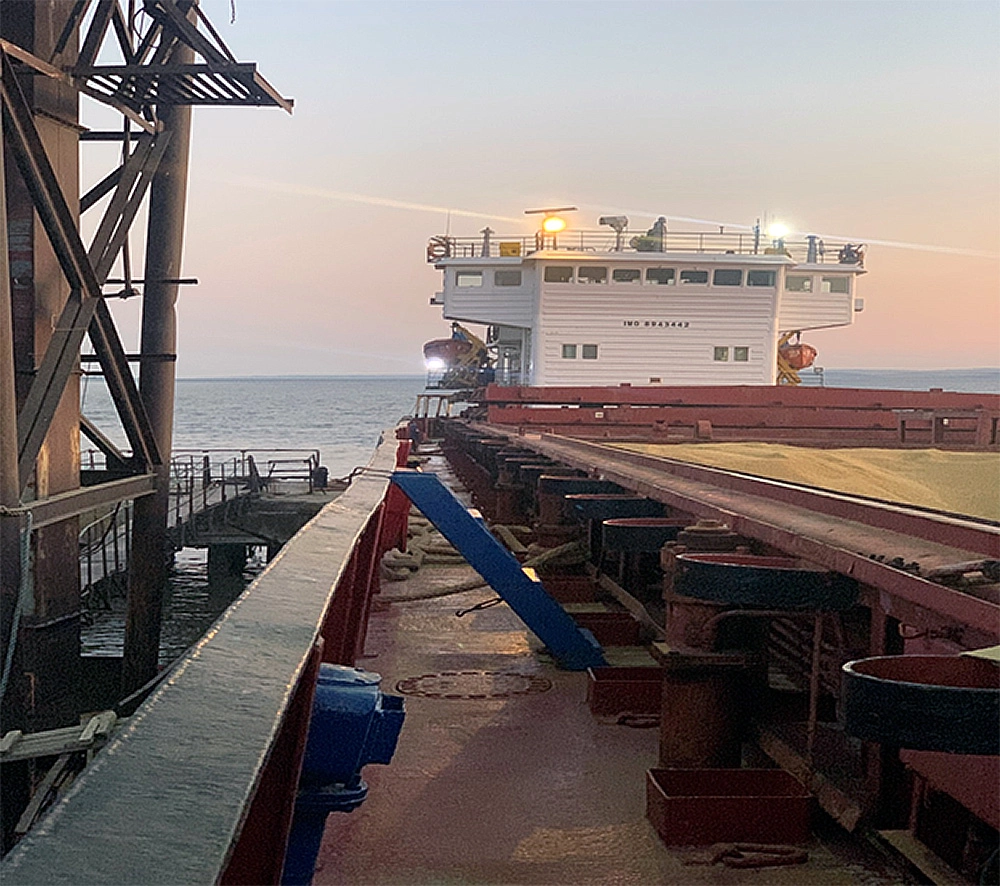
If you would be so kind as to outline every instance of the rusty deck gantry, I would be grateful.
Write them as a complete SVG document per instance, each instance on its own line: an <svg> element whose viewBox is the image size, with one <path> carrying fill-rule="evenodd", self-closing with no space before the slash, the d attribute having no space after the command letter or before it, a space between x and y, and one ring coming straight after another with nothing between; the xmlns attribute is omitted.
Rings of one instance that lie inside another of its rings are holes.
<svg viewBox="0 0 1000 886"><path fill-rule="evenodd" d="M193 0L68 0L64 2L4 2L0 24L3 155L0 164L0 429L0 609L2 717L6 728L47 728L77 718L73 676L79 651L80 592L78 530L80 514L135 501L123 690L140 685L155 673L164 562L174 381L176 301L181 271L191 105L269 106L291 111L292 102L278 94L250 63L239 63ZM80 360L95 361L109 389L129 447L123 451L79 411ZM141 349L138 354L126 353L106 300L114 269L121 268L114 288L143 298ZM83 194L79 178L79 148L93 141L120 145L120 164ZM79 124L80 95L120 113L121 128L97 132ZM134 274L128 234L149 197L144 273ZM103 470L80 475L80 434L104 454ZM99 215L89 244L82 233L81 216ZM86 337L94 355L80 355Z"/></svg>

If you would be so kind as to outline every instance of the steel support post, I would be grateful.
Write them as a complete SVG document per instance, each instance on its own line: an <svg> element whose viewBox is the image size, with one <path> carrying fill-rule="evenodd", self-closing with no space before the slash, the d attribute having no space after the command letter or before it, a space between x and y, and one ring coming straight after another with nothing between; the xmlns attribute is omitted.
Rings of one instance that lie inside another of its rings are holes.
<svg viewBox="0 0 1000 886"><path fill-rule="evenodd" d="M135 501L123 661L123 692L127 694L143 685L156 674L157 669L163 592L166 579L167 519L169 504L169 469L173 423L175 364L171 361L142 360L140 364L139 388L162 462L156 469L158 480L155 494ZM141 337L141 355L175 354L176 348L176 304L178 285L172 282L180 278L190 144L191 108L187 106L162 107L160 115L164 129L172 136L151 185ZM172 61L191 64L195 55L191 49L180 44Z"/></svg>
<svg viewBox="0 0 1000 886"><path fill-rule="evenodd" d="M20 586L20 487L18 471L18 447L16 397L14 379L14 358L12 300L7 229L6 188L2 135L3 125L0 118L0 649L4 653L0 658L0 674L6 669L6 660L10 646L14 642L13 624Z"/></svg>

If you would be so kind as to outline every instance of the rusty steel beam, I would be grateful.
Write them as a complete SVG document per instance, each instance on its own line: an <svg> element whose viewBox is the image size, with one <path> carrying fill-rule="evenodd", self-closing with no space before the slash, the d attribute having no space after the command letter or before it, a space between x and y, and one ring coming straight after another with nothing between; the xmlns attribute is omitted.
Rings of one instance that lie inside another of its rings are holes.
<svg viewBox="0 0 1000 886"><path fill-rule="evenodd" d="M138 502L133 512L131 560L128 585L122 677L122 693L131 692L155 676L158 660L163 592L167 577L163 556L167 541L166 527L169 504L169 461L172 437L175 378L174 363L141 361L138 388L150 424L150 433L163 460L158 470L159 479L155 496ZM172 136L164 159L152 180L147 228L143 304L141 327L141 354L172 354L176 352L176 303L179 286L164 281L179 278L181 268L190 145L191 107L169 106L160 110L165 131ZM193 50L182 43L177 47L176 60L182 64L191 61Z"/></svg>
<svg viewBox="0 0 1000 886"><path fill-rule="evenodd" d="M11 281L9 254L5 165L2 144L3 122L0 116L0 646L5 652L15 648L15 632L21 585L21 538L23 514L20 505L20 486L17 457L18 448L16 411L15 366ZM4 716L13 708L12 693L3 709ZM0 675L8 667L3 659L0 663ZM0 695L0 705L6 694Z"/></svg>
<svg viewBox="0 0 1000 886"><path fill-rule="evenodd" d="M96 299L82 300L79 290L73 289L70 294L58 319L56 327L18 417L20 488L24 489L34 468L36 458L50 426L67 381L76 366L81 342L96 303Z"/></svg>
<svg viewBox="0 0 1000 886"><path fill-rule="evenodd" d="M97 57L112 19L118 0L98 0L97 7L86 34L76 64L81 65L92 65Z"/></svg>
<svg viewBox="0 0 1000 886"><path fill-rule="evenodd" d="M131 461L130 457L121 452L105 434L85 416L80 415L80 432L89 439L105 456L107 460L123 467L127 466Z"/></svg>
<svg viewBox="0 0 1000 886"><path fill-rule="evenodd" d="M124 166L120 166L109 174L80 198L79 210L82 215L116 187L123 173ZM119 133L116 138L123 139L123 135Z"/></svg>
<svg viewBox="0 0 1000 886"><path fill-rule="evenodd" d="M64 27L56 43L51 56L51 60L53 60L64 51L93 0L75 0L73 8L67 17Z"/></svg>
<svg viewBox="0 0 1000 886"><path fill-rule="evenodd" d="M919 391L781 386L648 386L634 387L627 385L595 387L504 387L493 384L487 387L484 402L491 404L537 404L591 406L598 409L608 404L624 404L650 406L668 406L767 407L790 406L853 410L861 408L888 410L967 409L987 409L1000 412L1000 394L950 392L938 390Z"/></svg>
<svg viewBox="0 0 1000 886"><path fill-rule="evenodd" d="M105 280L128 235L132 223L170 143L171 132L165 131L153 138L143 137L124 167L121 178L92 243L90 253L99 281ZM154 436L151 423L128 365L128 359L106 304L100 300L89 325L89 333L126 434L143 467L162 463L162 456Z"/></svg>
<svg viewBox="0 0 1000 886"><path fill-rule="evenodd" d="M34 123L32 111L19 85L7 52L0 50L2 69L0 88L2 94L5 131L18 165L64 274L71 287L85 293L87 297L100 297L100 288L77 230L76 222L65 200Z"/></svg>
<svg viewBox="0 0 1000 886"><path fill-rule="evenodd" d="M149 473L86 487L51 496L45 499L29 503L26 507L31 511L33 529L56 523L94 509L117 504L123 501L138 499L153 494L155 483L155 474Z"/></svg>
<svg viewBox="0 0 1000 886"><path fill-rule="evenodd" d="M132 154L122 168L115 187L115 192L95 233L88 255L99 283L104 283L123 245L134 218L151 183L170 140L170 132L164 132L155 137L141 136Z"/></svg>
<svg viewBox="0 0 1000 886"><path fill-rule="evenodd" d="M83 335L76 328L89 320L90 303L100 298L100 287L77 231L75 220L67 205L34 123L32 112L18 83L7 53L0 49L2 76L0 82L5 140L11 149L60 265L72 291L60 321L72 320L68 326L58 325L46 353L46 357L32 384L19 416L19 479L21 490L25 487L75 362Z"/></svg>
<svg viewBox="0 0 1000 886"><path fill-rule="evenodd" d="M151 134L156 133L158 126L152 121L146 119L129 106L78 81L60 69L55 67L13 43L0 37L0 50L37 71L87 95L95 100L107 105L127 117L142 129Z"/></svg>
<svg viewBox="0 0 1000 886"><path fill-rule="evenodd" d="M127 64L134 60L134 48L131 42L131 36L128 22L126 22L124 14L121 9L120 5L116 2L114 8L112 21L119 47Z"/></svg>
<svg viewBox="0 0 1000 886"><path fill-rule="evenodd" d="M215 62L223 65L235 61L231 54L213 45L211 41L197 29L196 23L188 19L188 12L193 3L175 3L170 0L153 0L145 5L147 13L155 17L158 10L163 16L165 22L169 22L169 28L186 44L210 63Z"/></svg>
<svg viewBox="0 0 1000 886"><path fill-rule="evenodd" d="M101 302L100 280L109 273L169 140L169 135L141 140L123 170L114 195L97 232L89 254L84 249L75 222L53 172L33 121L31 111L14 77L13 68L3 54L3 81L4 119L14 125L13 150L34 203L72 290L23 406L19 423L19 470L21 489L25 486L68 379L76 365L82 339L88 327L129 441L145 465L158 463L157 450L110 313Z"/></svg>

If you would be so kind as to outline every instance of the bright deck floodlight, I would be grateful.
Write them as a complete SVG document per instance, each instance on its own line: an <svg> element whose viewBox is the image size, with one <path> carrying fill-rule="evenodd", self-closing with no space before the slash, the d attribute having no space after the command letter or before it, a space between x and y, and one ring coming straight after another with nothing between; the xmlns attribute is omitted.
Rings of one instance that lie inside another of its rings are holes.
<svg viewBox="0 0 1000 886"><path fill-rule="evenodd" d="M779 223L773 223L768 228L768 235L775 240L782 240L787 237L790 232L786 225Z"/></svg>
<svg viewBox="0 0 1000 886"><path fill-rule="evenodd" d="M540 229L536 237L538 248L544 248L546 235L551 235L553 248L556 248L556 235L567 228L567 222L556 213L576 211L578 207L553 207L539 209L525 210L525 214L542 214L543 218Z"/></svg>

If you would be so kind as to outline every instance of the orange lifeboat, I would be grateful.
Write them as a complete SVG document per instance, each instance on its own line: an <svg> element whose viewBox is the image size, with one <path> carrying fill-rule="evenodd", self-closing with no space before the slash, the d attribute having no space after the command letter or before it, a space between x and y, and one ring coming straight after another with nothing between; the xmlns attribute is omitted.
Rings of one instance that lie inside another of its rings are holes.
<svg viewBox="0 0 1000 886"><path fill-rule="evenodd" d="M818 353L816 349L810 345L802 343L797 344L788 344L782 345L779 349L779 354L793 370L799 370L807 368L812 365Z"/></svg>
<svg viewBox="0 0 1000 886"><path fill-rule="evenodd" d="M466 340L455 338L448 338L429 341L423 345L423 353L426 360L440 360L444 366L452 366L460 362L462 357L468 354L473 348L473 344Z"/></svg>

